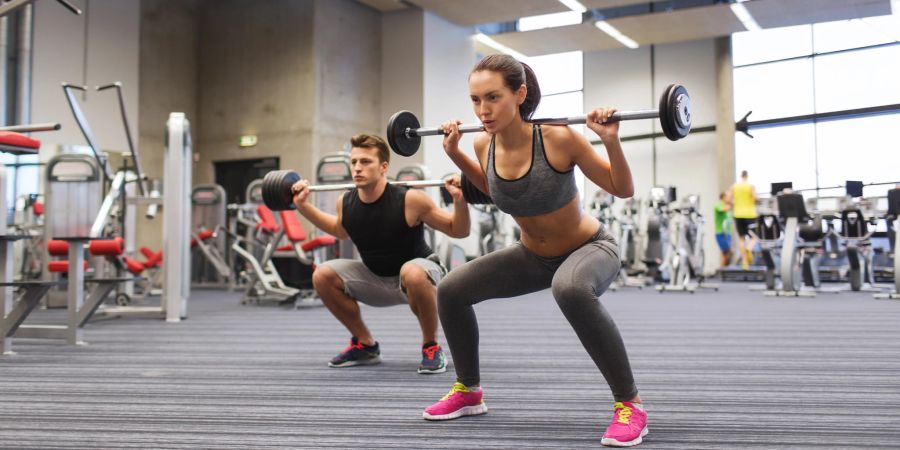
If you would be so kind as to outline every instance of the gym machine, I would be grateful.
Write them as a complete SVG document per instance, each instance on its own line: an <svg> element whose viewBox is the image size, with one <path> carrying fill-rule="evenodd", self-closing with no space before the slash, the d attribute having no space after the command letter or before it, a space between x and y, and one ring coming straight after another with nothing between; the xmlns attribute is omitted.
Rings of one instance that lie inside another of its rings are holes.
<svg viewBox="0 0 900 450"><path fill-rule="evenodd" d="M890 189L887 194L888 204L887 212L885 219L888 223L888 233L890 248L891 259L893 260L893 291L886 293L874 294L874 297L880 299L900 299L900 259L897 254L897 231L900 230L900 188Z"/></svg>
<svg viewBox="0 0 900 450"><path fill-rule="evenodd" d="M685 291L693 293L700 288L718 290L718 285L706 283L704 273L705 255L703 247L703 235L704 221L699 209L699 195L691 195L684 199L682 206L673 208L674 216L670 222L671 228L670 245L668 265L671 271L669 283L657 285L658 292L677 291Z"/></svg>

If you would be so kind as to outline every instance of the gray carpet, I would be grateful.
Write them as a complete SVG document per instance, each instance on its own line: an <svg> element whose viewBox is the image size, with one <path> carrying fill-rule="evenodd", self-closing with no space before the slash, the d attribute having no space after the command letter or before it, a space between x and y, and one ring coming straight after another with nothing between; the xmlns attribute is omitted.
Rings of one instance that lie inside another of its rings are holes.
<svg viewBox="0 0 900 450"><path fill-rule="evenodd" d="M7 448L503 448L596 448L611 414L611 395L547 291L513 299L489 301L477 307L482 334L482 378L490 413L438 424L423 421L420 410L446 393L455 375L416 375L420 331L407 307L363 310L382 347L385 363L370 368L329 369L325 362L345 345L348 336L323 307L305 310L237 305L238 294L196 290L190 305L190 319L177 325L146 319L122 319L91 323L86 331L87 347L70 347L46 341L16 340L16 356L0 357L0 446ZM817 298L766 298L740 284L728 284L719 292L687 294L629 290L606 294L602 299L622 331L650 418L650 433L639 448L800 448L900 447L900 301L874 300L867 294L821 295ZM58 312L38 311L45 319Z"/></svg>

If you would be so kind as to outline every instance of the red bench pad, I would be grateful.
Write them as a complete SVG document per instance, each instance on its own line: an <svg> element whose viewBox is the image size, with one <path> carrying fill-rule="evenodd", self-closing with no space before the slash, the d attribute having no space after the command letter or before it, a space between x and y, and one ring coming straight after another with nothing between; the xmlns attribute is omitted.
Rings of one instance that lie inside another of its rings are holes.
<svg viewBox="0 0 900 450"><path fill-rule="evenodd" d="M257 225L257 229L263 229L268 232L273 233L277 232L280 228L272 212L269 208L262 204L257 206L257 213L261 221Z"/></svg>
<svg viewBox="0 0 900 450"><path fill-rule="evenodd" d="M303 226L298 217L298 214L292 210L285 210L280 212L283 227L286 235L290 241L296 243L305 241L307 238L307 234Z"/></svg>
<svg viewBox="0 0 900 450"><path fill-rule="evenodd" d="M301 246L302 250L306 252L314 250L323 247L333 245L338 241L335 237L328 235L323 235L309 241L305 243Z"/></svg>
<svg viewBox="0 0 900 450"><path fill-rule="evenodd" d="M4 145L14 147L20 147L32 149L40 149L40 140L31 138L23 134L6 131L0 131L0 145Z"/></svg>
<svg viewBox="0 0 900 450"><path fill-rule="evenodd" d="M60 260L48 261L48 271L55 273L67 273L69 268L69 262ZM84 270L87 270L88 266L88 261L83 261Z"/></svg>

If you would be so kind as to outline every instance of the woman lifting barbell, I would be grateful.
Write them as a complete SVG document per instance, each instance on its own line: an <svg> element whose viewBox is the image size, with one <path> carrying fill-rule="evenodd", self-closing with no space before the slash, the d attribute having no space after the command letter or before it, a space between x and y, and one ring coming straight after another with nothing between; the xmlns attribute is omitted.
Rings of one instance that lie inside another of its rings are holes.
<svg viewBox="0 0 900 450"><path fill-rule="evenodd" d="M423 412L425 420L444 420L487 412L480 383L478 348L479 335L473 305L488 299L514 297L551 287L553 296L582 343L611 388L615 400L614 417L602 440L603 445L626 446L638 444L647 432L645 415L622 338L612 318L598 300L618 274L621 265L615 240L595 218L581 211L574 175L575 166L601 188L621 198L633 195L633 179L618 137L618 121L608 120L616 109L599 107L587 115L586 125L601 138L609 159L603 158L579 132L567 126L552 126L529 123L542 95L531 67L507 55L490 55L479 61L468 77L472 105L486 132L477 134L474 145L477 161L470 159L459 149L459 120L444 123L444 150L474 185L491 196L499 209L512 215L522 230L519 243L476 259L452 271L438 287L439 316L455 363L457 381L448 394Z"/></svg>

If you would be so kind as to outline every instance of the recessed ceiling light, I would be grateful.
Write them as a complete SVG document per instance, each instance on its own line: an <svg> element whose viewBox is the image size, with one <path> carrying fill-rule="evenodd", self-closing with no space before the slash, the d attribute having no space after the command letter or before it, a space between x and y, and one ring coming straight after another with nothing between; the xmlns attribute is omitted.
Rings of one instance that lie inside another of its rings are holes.
<svg viewBox="0 0 900 450"><path fill-rule="evenodd" d="M473 36L475 40L496 50L500 52L508 54L512 56L521 61L523 61L528 58L523 54L504 45L498 42L486 35L482 33L478 33Z"/></svg>
<svg viewBox="0 0 900 450"><path fill-rule="evenodd" d="M587 10L587 8L577 0L559 0L560 4L561 3L573 11L580 13L585 13Z"/></svg>
<svg viewBox="0 0 900 450"><path fill-rule="evenodd" d="M617 29L605 21L601 20L594 23L596 27L627 47L633 49L638 48L639 44L635 41L622 33Z"/></svg>
<svg viewBox="0 0 900 450"><path fill-rule="evenodd" d="M730 4L731 9L735 15L742 23L748 31L756 31L761 30L761 28L744 5L743 6L743 1L739 0L738 2Z"/></svg>

